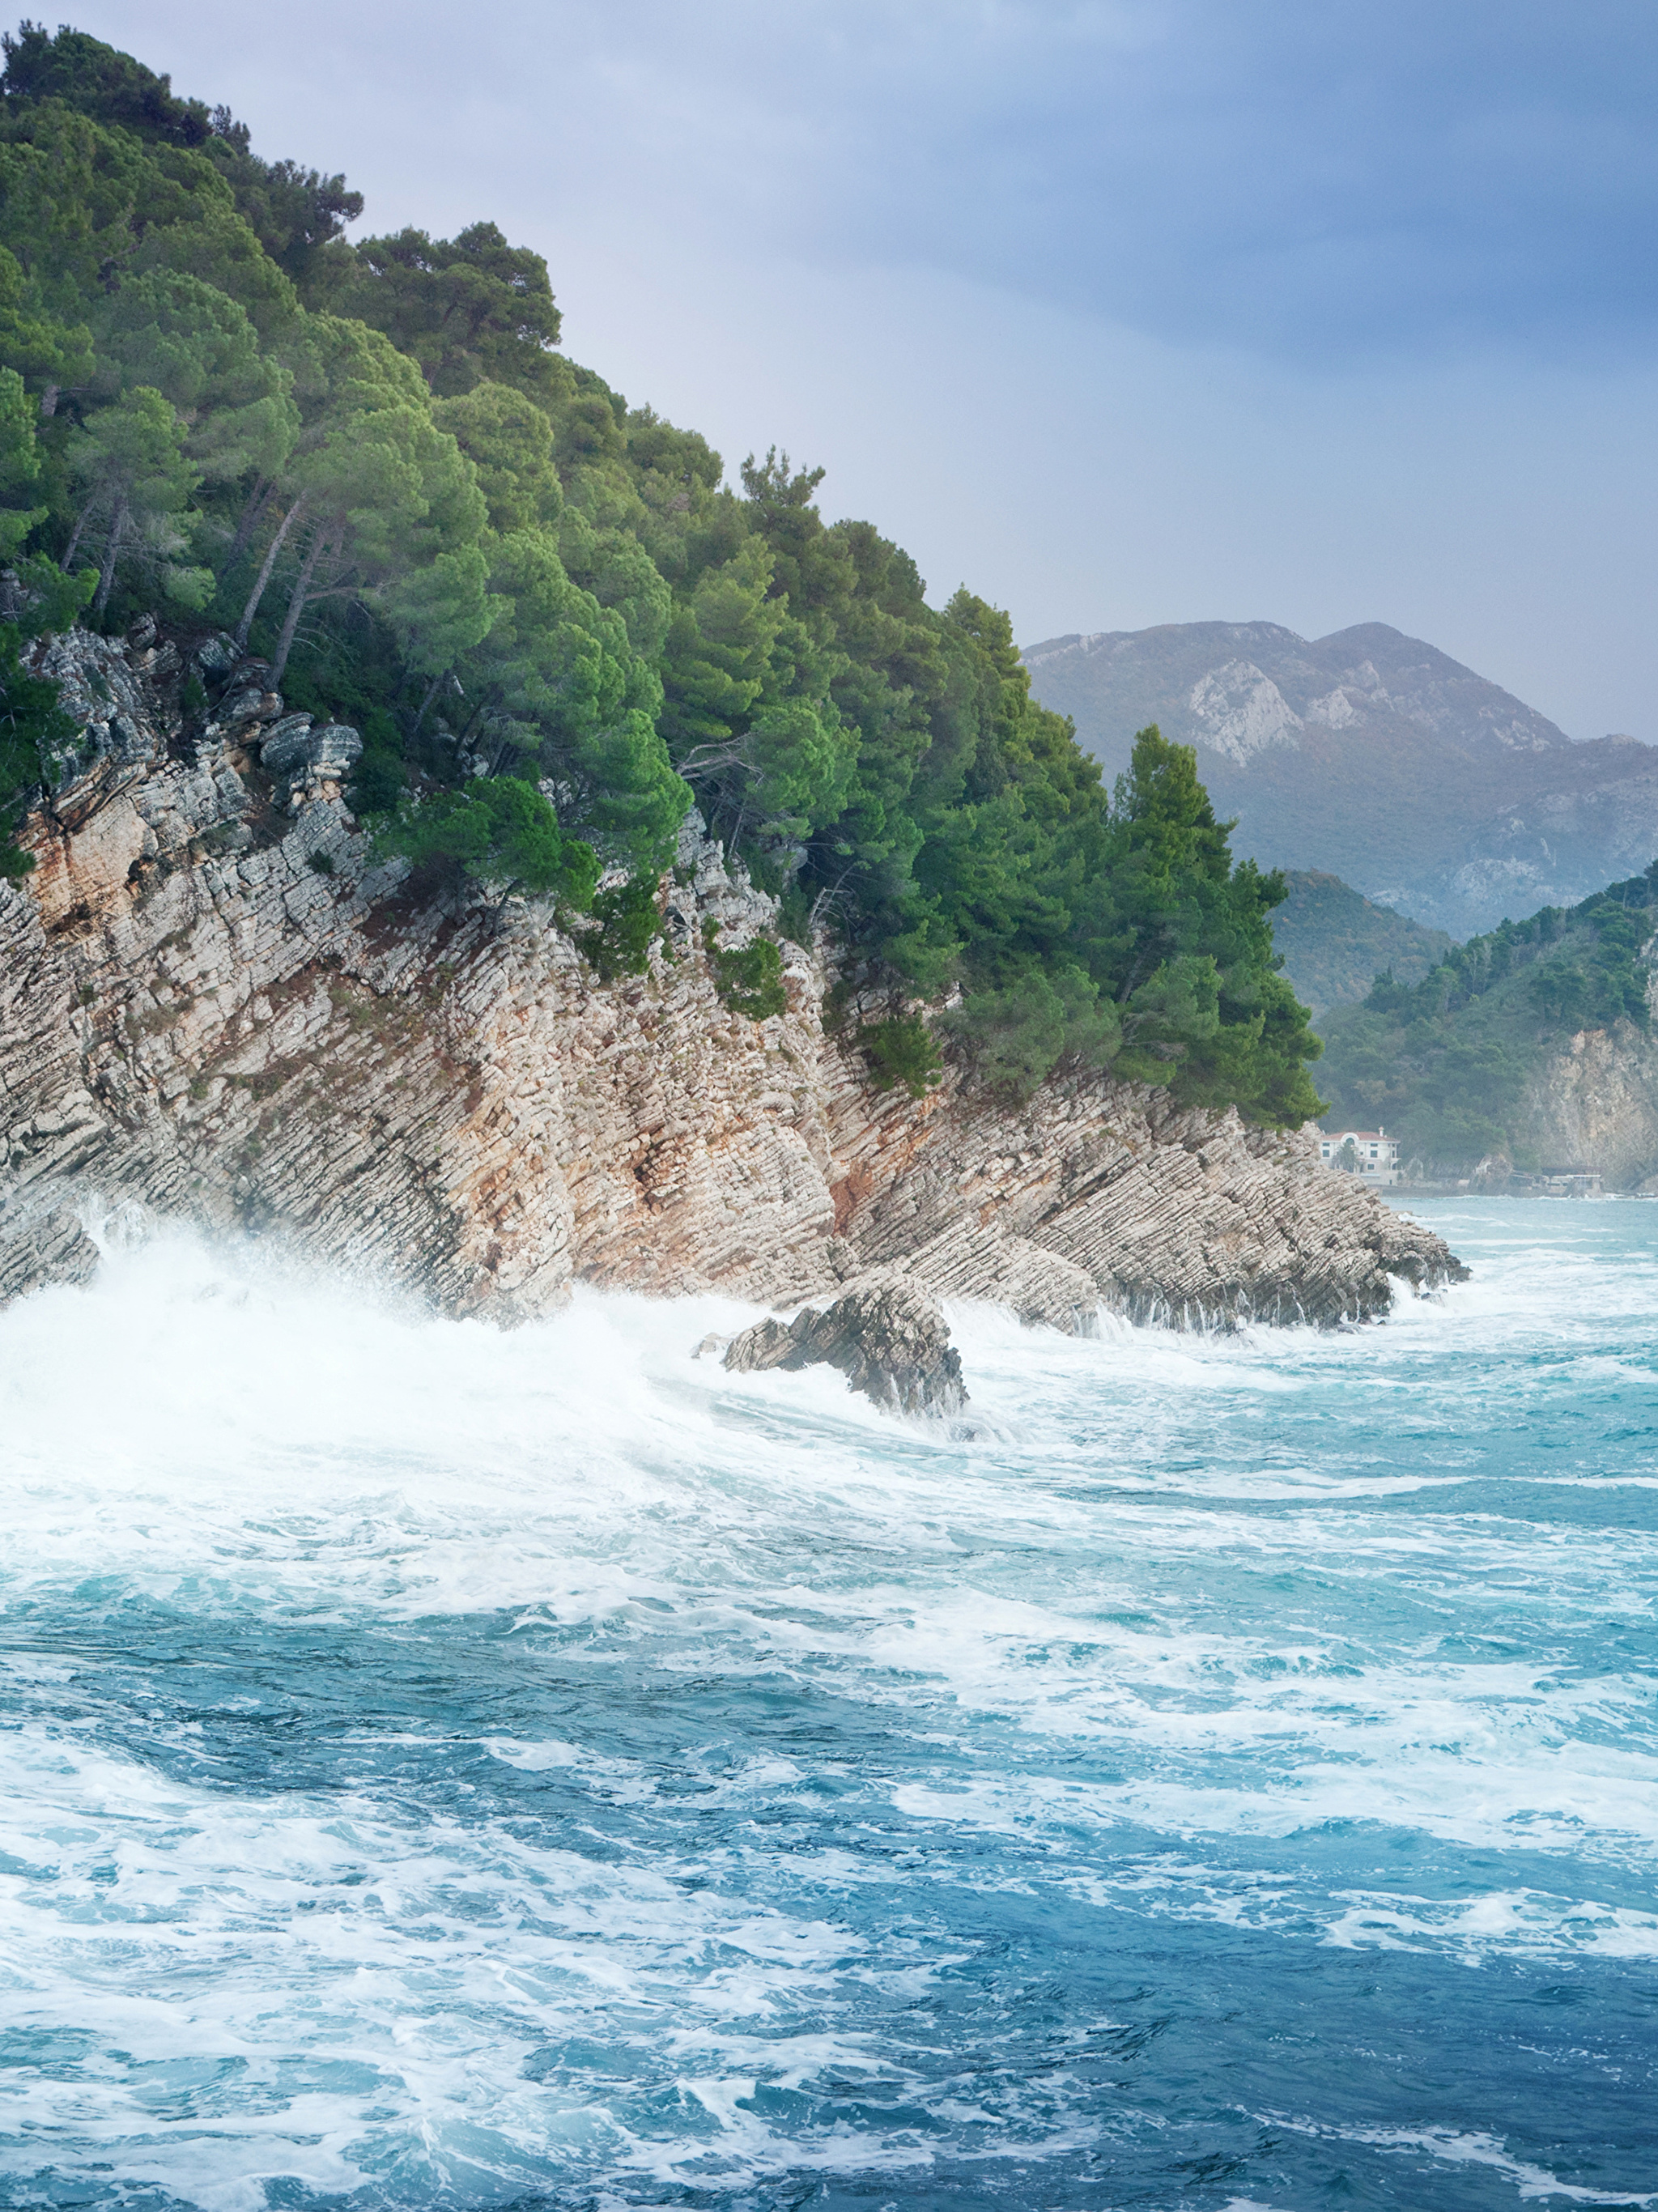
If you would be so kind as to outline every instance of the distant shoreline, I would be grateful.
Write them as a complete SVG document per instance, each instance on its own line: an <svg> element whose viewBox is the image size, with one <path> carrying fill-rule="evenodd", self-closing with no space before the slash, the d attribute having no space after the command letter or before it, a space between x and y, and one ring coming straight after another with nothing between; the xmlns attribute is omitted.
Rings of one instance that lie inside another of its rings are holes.
<svg viewBox="0 0 1658 2212"><path fill-rule="evenodd" d="M1658 1194L1638 1191L1604 1190L1592 1194L1552 1192L1532 1189L1499 1189L1445 1182L1399 1183L1386 1188L1373 1186L1385 1202L1392 1204L1397 1198L1433 1196L1483 1200L1516 1199L1535 1200L1567 1204L1581 1204L1626 1200L1651 1202L1658 1199Z"/></svg>

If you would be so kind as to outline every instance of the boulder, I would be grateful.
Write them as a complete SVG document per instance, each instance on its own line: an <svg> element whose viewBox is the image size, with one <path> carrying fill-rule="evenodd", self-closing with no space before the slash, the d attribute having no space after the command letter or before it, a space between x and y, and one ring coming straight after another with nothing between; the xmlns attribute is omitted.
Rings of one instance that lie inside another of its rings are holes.
<svg viewBox="0 0 1658 2212"><path fill-rule="evenodd" d="M245 684L234 691L217 710L217 720L222 726L234 727L246 723L268 720L282 714L282 702L280 695L252 684Z"/></svg>
<svg viewBox="0 0 1658 2212"><path fill-rule="evenodd" d="M332 722L314 727L306 743L305 761L312 775L319 780L342 781L348 777L362 751L362 740L356 729L348 725Z"/></svg>
<svg viewBox="0 0 1658 2212"><path fill-rule="evenodd" d="M344 781L362 750L361 736L352 726L332 722L313 726L310 716L295 714L285 717L267 732L261 750L261 763L273 777L286 777L295 781Z"/></svg>
<svg viewBox="0 0 1658 2212"><path fill-rule="evenodd" d="M272 775L285 774L304 757L306 742L313 727L314 718L307 712L296 712L285 714L265 728L260 745L260 762Z"/></svg>
<svg viewBox="0 0 1658 2212"><path fill-rule="evenodd" d="M737 1335L726 1352L722 1365L732 1372L750 1372L778 1368L793 1370L820 1363L835 1366L858 1389L882 1408L908 1415L960 1413L967 1403L959 1355L950 1345L948 1327L936 1302L914 1281L901 1276L851 1287L823 1309L806 1308L790 1323L768 1319Z"/></svg>

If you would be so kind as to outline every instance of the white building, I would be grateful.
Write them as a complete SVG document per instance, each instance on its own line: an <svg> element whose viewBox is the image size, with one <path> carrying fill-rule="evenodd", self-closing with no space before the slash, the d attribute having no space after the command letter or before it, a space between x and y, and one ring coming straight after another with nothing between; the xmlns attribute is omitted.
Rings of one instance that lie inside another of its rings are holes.
<svg viewBox="0 0 1658 2212"><path fill-rule="evenodd" d="M1328 1167L1349 1170L1349 1158L1344 1148L1351 1145L1351 1170L1371 1183L1388 1185L1400 1182L1399 1141L1387 1138L1383 1130L1370 1131L1349 1130L1320 1135L1320 1160Z"/></svg>

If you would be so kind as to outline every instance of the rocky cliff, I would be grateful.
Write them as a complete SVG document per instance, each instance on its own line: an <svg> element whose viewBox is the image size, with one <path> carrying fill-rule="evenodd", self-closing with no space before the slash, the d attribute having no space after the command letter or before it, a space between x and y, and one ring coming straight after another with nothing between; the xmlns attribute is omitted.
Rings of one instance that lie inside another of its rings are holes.
<svg viewBox="0 0 1658 2212"><path fill-rule="evenodd" d="M1608 1190L1658 1189L1658 1037L1626 1019L1606 1028L1581 1030L1571 1036L1564 1048L1541 1060L1527 1083L1514 1127L1514 1141L1524 1158L1546 1172L1582 1168L1600 1172ZM1503 1162L1485 1163L1482 1181L1501 1181Z"/></svg>
<svg viewBox="0 0 1658 2212"><path fill-rule="evenodd" d="M342 793L357 744L352 732L294 714L214 643L193 672L144 631L121 647L76 631L41 648L37 665L58 678L81 735L52 766L52 792L29 826L36 871L0 894L0 1296L91 1270L90 1208L123 1206L276 1237L322 1261L428 1296L448 1311L522 1316L556 1304L574 1279L665 1294L715 1288L757 1303L792 1304L874 1268L906 1272L935 1293L998 1298L1029 1317L1074 1327L1102 1304L1133 1316L1345 1318L1385 1310L1397 1277L1428 1287L1456 1270L1440 1240L1315 1164L1309 1139L1260 1132L1094 1076L1050 1084L1017 1112L978 1103L952 1076L925 1101L869 1091L859 1060L825 1031L823 952L784 945L787 1011L758 1024L721 1004L702 945L710 918L731 947L773 922L776 908L693 830L662 893L665 927L646 975L605 987L537 905L427 886L372 860ZM200 672L217 703L192 722L181 711L185 678Z"/></svg>

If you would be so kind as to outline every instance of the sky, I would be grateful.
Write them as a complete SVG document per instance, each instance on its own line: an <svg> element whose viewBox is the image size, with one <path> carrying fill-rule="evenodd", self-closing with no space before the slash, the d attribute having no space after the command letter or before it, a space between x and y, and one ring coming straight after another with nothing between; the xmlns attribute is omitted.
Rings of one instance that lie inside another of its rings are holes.
<svg viewBox="0 0 1658 2212"><path fill-rule="evenodd" d="M247 121L259 152L343 172L368 200L360 234L415 226L443 236L483 216L548 258L569 350L629 396L711 437L729 466L774 444L825 471L824 512L867 516L914 552L937 600L962 582L1011 610L1020 640L1199 619L1274 620L1310 636L1371 620L1429 639L1585 738L1619 729L1657 742L1658 11L1642 0L77 0L71 20Z"/></svg>

